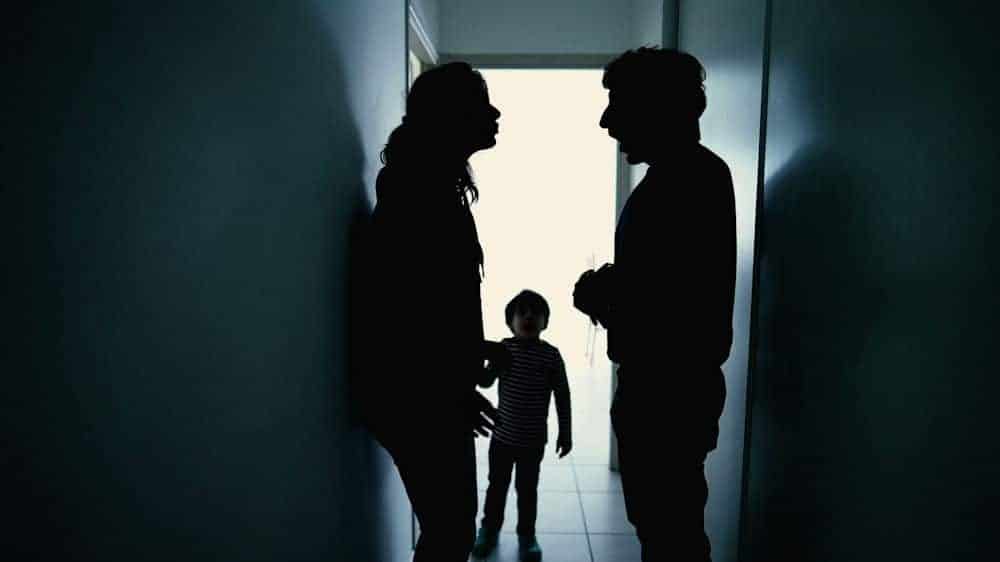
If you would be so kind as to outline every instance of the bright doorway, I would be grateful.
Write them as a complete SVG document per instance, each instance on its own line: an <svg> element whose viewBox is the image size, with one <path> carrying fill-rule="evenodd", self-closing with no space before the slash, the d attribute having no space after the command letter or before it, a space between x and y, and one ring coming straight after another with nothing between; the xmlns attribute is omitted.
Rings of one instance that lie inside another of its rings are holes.
<svg viewBox="0 0 1000 562"><path fill-rule="evenodd" d="M572 306L572 286L582 271L612 260L616 196L617 144L597 124L608 99L601 83L601 69L480 69L489 87L491 101L502 113L496 147L473 155L471 162L481 197L473 208L485 254L484 319L487 339L499 340L511 335L504 318L504 307L515 294L526 288L543 294L553 311L544 339L559 348L566 364L572 395L574 451L564 462L607 466L609 462L611 365L605 354L606 337ZM554 445L557 426L553 403L550 419L551 449ZM555 454L549 451L546 462L554 462ZM488 391L491 398L496 399L496 387Z"/></svg>
<svg viewBox="0 0 1000 562"><path fill-rule="evenodd" d="M571 390L574 450L566 459L558 459L554 449L558 427L554 402L549 415L549 441L540 474L537 523L538 539L547 556L557 560L616 560L628 562L639 561L639 543L626 517L620 479L609 467L612 461L609 412L613 373L606 355L606 335L572 307L572 287L582 271L612 261L619 165L617 145L597 124L608 97L601 84L602 69L504 69L480 69L488 85L492 103L502 111L496 148L475 154L470 161L481 198L473 208L485 254L484 321L487 338L497 340L511 335L504 320L504 306L525 287L543 294L553 313L543 338L559 349L565 361ZM517 561L515 526L517 520L516 491L509 490L503 534L490 562ZM488 481L488 440L478 439L477 446L480 515ZM494 402L497 398L496 385L484 392Z"/></svg>

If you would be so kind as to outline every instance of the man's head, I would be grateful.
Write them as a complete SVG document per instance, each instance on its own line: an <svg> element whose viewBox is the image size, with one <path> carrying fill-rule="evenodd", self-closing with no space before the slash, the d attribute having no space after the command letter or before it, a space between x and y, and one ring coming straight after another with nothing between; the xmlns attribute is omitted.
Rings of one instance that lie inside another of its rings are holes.
<svg viewBox="0 0 1000 562"><path fill-rule="evenodd" d="M608 134L619 141L621 149L631 164L655 161L672 146L696 142L700 139L698 121L706 106L704 87L705 71L697 59L691 55L677 50L652 47L643 47L623 53L605 67L602 83L609 91L609 102L600 120L600 126L608 130Z"/></svg>
<svg viewBox="0 0 1000 562"><path fill-rule="evenodd" d="M549 306L545 299L538 293L525 289L512 299L505 308L505 316L507 325L517 337L526 338L537 338L543 330L547 328L550 312Z"/></svg>

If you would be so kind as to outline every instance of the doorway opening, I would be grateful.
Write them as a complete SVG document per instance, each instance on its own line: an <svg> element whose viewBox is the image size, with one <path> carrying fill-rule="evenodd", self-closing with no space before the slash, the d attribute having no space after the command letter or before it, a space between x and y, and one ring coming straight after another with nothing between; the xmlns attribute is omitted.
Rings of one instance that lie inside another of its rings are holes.
<svg viewBox="0 0 1000 562"><path fill-rule="evenodd" d="M613 381L611 364L606 355L606 334L572 306L572 289L581 272L613 261L613 242L622 169L616 143L598 124L607 101L600 68L479 68L489 88L491 101L501 112L496 147L474 154L470 162L480 194L479 202L472 207L485 255L483 293L484 328L487 339L499 340L510 336L503 308L520 291L527 288L543 295L551 308L550 324L541 337L559 349L565 363L571 393L573 451L561 460L555 452L558 429L554 400L550 403L549 438L539 477L537 527L539 544L571 560L598 560L612 552L615 560L639 560L639 543L626 517L620 478L611 468L615 462L609 414ZM504 533L498 553L491 560L517 560L513 522L517 520L516 492L512 486L507 496ZM477 462L481 517L488 480L488 439L477 439ZM482 392L496 404L498 384Z"/></svg>
<svg viewBox="0 0 1000 562"><path fill-rule="evenodd" d="M488 85L492 103L502 111L496 148L476 153L470 161L481 197L473 209L485 255L485 278L483 286L484 324L487 339L499 340L511 335L504 318L504 306L523 288L543 294L552 309L549 326L541 337L559 349L566 365L572 399L574 450L568 458L558 462L550 449L546 456L546 463L608 466L610 458L610 429L608 415L611 387L611 365L606 355L606 337L571 305L573 285L582 272L611 261L616 213L617 145L598 124L607 99L599 69L561 69L479 68ZM553 401L549 424L551 450L556 441L557 427ZM496 401L496 386L483 392ZM485 440L481 440L481 460L485 459Z"/></svg>

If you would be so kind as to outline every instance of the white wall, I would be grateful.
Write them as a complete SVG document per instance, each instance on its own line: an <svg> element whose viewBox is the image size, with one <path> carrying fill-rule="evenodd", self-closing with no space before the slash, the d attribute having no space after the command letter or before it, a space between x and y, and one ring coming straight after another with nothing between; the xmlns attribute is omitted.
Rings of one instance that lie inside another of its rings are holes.
<svg viewBox="0 0 1000 562"><path fill-rule="evenodd" d="M238 3L202 0L164 3L45 3L25 14L7 13L3 25L11 47L4 73L18 86L7 90L0 216L4 264L4 405L1 409L5 472L4 507L15 515L4 532L3 559L130 560L408 560L410 535L408 502L386 457L351 418L346 359L349 350L346 312L352 224L367 212L382 142L401 116L404 84L404 1L360 0Z"/></svg>
<svg viewBox="0 0 1000 562"><path fill-rule="evenodd" d="M486 54L601 54L622 52L631 42L629 36L632 24L630 3L623 9L621 0L550 0L543 2L535 0L440 0L441 52L451 55Z"/></svg>
<svg viewBox="0 0 1000 562"><path fill-rule="evenodd" d="M719 447L710 455L707 463L710 497L706 513L707 527L713 546L713 559L717 562L736 562L738 548L746 403L746 391L750 326L761 105L765 0L694 0L681 2L679 13L679 47L697 57L706 69L707 108L700 122L703 144L717 153L729 166L733 176L737 218L737 274L733 323L734 337L729 359L724 366L727 388L727 398L720 424Z"/></svg>
<svg viewBox="0 0 1000 562"><path fill-rule="evenodd" d="M662 41L663 29L664 0L631 0L631 20L629 34L632 48L642 45L661 45Z"/></svg>
<svg viewBox="0 0 1000 562"><path fill-rule="evenodd" d="M442 52L452 55L554 54L559 55L586 54L614 54L642 45L664 45L664 9L671 19L675 13L677 0L548 0L544 2L529 0L512 0L501 2L489 0L412 0L418 9L437 15L440 32L438 46ZM670 19L669 44L673 44L672 33L674 22ZM438 4L427 6L420 6L426 3Z"/></svg>

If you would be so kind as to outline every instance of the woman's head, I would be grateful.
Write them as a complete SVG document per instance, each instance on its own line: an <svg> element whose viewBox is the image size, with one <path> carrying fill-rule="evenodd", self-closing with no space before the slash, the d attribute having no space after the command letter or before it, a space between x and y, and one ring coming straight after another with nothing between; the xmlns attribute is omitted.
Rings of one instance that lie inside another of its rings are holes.
<svg viewBox="0 0 1000 562"><path fill-rule="evenodd" d="M467 157L475 152L495 145L495 136L498 130L497 121L501 113L490 104L487 87L481 75L465 62L454 62L430 69L417 77L407 97L404 123L412 126L434 140L436 145Z"/></svg>
<svg viewBox="0 0 1000 562"><path fill-rule="evenodd" d="M481 75L465 62L453 62L433 68L419 75L413 84L406 100L406 112L402 124L393 131L382 153L382 161L388 165L404 162L414 163L423 166L455 166L456 172L463 187L476 194L465 165L468 158L477 151L495 146L500 112L490 104L487 87Z"/></svg>

